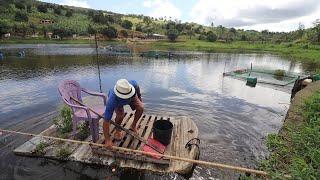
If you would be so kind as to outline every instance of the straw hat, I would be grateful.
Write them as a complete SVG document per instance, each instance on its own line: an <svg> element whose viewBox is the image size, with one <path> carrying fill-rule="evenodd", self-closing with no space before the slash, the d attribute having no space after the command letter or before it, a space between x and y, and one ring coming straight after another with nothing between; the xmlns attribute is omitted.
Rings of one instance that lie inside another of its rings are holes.
<svg viewBox="0 0 320 180"><path fill-rule="evenodd" d="M128 99L132 97L135 93L135 88L125 79L119 79L114 87L114 92L116 95L118 97L122 99Z"/></svg>

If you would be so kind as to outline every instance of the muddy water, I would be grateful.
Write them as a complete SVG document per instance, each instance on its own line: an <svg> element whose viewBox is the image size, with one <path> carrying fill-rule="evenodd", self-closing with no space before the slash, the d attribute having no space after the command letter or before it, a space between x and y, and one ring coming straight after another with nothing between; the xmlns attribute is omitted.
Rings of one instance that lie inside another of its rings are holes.
<svg viewBox="0 0 320 180"><path fill-rule="evenodd" d="M119 78L136 79L141 87L146 113L164 113L168 116L182 115L191 117L198 126L201 140L201 155L199 159L248 167L255 167L258 160L264 158L267 152L264 143L266 135L277 131L280 127L288 106L290 95L286 90L281 90L268 86L258 85L254 88L246 86L244 81L222 76L222 72L232 70L236 68L248 68L252 62L255 67L271 69L281 69L298 73L305 71L303 65L269 54L225 54L221 53L209 54L197 53L197 56L169 59L165 58L117 57L100 56L102 87L103 92L107 92ZM79 81L82 86L94 90L99 90L98 72L96 62L92 57L93 49L88 46L50 45L31 45L29 46L17 46L1 47L7 55L0 63L0 127L36 133L40 132L52 124L52 118L56 115L55 110L61 101L57 89L58 83L65 79L73 79ZM1 136L0 141L0 165L1 173L0 179L64 179L102 179L108 176L115 180L123 176L119 172L113 174L106 168L91 166L86 166L76 163L68 163L42 159L15 156L11 151L27 139L25 137L15 136ZM230 179L237 178L236 174L230 171L222 171L197 167L193 175L194 179L211 177L215 178ZM182 178L174 174L163 176L146 174L145 179L158 179L162 178L171 179ZM16 57L16 52L25 47L26 57L22 58Z"/></svg>

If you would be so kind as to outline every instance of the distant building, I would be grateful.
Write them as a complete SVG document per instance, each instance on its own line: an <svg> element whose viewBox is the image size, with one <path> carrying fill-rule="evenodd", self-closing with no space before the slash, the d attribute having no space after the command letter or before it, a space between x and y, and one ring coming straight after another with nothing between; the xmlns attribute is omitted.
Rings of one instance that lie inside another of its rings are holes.
<svg viewBox="0 0 320 180"><path fill-rule="evenodd" d="M55 35L51 38L54 39L61 39L59 35Z"/></svg>
<svg viewBox="0 0 320 180"><path fill-rule="evenodd" d="M51 38L52 38L53 33L51 32L47 32L46 35L46 37Z"/></svg>
<svg viewBox="0 0 320 180"><path fill-rule="evenodd" d="M40 20L40 24L54 24L54 21L50 20Z"/></svg>
<svg viewBox="0 0 320 180"><path fill-rule="evenodd" d="M164 39L167 37L165 35L157 34L156 34L149 35L149 38L152 39Z"/></svg>
<svg viewBox="0 0 320 180"><path fill-rule="evenodd" d="M9 33L7 33L3 35L5 38L10 38L11 34Z"/></svg>

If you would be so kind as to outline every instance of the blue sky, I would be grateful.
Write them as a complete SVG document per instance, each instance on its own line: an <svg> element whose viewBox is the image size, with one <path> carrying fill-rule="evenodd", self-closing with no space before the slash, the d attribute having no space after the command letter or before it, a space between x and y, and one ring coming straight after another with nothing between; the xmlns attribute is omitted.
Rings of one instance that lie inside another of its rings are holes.
<svg viewBox="0 0 320 180"><path fill-rule="evenodd" d="M320 18L320 0L234 0L164 0L132 0L128 1L122 0L42 0L42 1L73 6L77 6L110 11L126 14L142 14L157 17L172 17L172 19L179 19L185 22L194 22L206 25L210 25L212 21L215 26L220 25L237 28L261 30L267 29L271 31L290 31L298 28L299 23L303 24L307 27L311 27L313 22L318 18Z"/></svg>

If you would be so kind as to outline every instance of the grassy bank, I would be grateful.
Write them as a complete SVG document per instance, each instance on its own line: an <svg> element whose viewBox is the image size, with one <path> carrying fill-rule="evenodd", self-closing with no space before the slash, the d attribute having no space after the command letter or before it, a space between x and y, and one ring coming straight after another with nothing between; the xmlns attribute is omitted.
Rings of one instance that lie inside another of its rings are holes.
<svg viewBox="0 0 320 180"><path fill-rule="evenodd" d="M82 39L70 39L58 40L41 38L20 39L22 38L16 39L12 38L10 39L2 39L0 40L0 44L95 44L95 42L94 40ZM107 41L99 42L100 46L102 44L123 44L126 42L124 41L113 40L111 41Z"/></svg>
<svg viewBox="0 0 320 180"><path fill-rule="evenodd" d="M282 175L286 174L291 176L295 179L320 179L320 115L319 111L320 107L320 83L318 82L312 84L302 91L299 92L295 98L288 112L288 115L282 128L279 134L272 134L268 136L267 143L268 148L271 152L269 159L263 161L262 166L264 170L268 171L273 179L281 179Z"/></svg>
<svg viewBox="0 0 320 180"><path fill-rule="evenodd" d="M153 49L160 49L165 50L169 49L174 50L199 51L220 52L234 52L238 53L243 52L267 52L276 54L288 57L293 59L300 60L316 61L320 61L320 45L308 45L304 44L284 43L280 44L264 43L253 43L240 41L236 41L231 43L211 42L196 40L187 40L185 41L180 41L172 43L167 41L159 41L150 43ZM144 45L141 42L140 45Z"/></svg>

